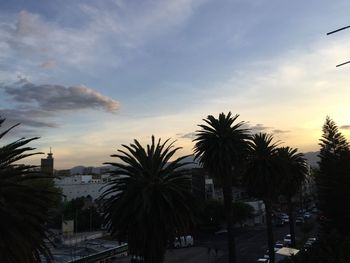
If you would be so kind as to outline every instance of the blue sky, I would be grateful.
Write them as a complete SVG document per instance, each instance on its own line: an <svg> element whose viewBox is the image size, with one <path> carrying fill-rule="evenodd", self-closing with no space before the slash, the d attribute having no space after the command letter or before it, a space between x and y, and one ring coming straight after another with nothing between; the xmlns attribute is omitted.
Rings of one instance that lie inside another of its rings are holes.
<svg viewBox="0 0 350 263"><path fill-rule="evenodd" d="M44 153L52 146L56 162L56 168L66 168L76 165L100 165L123 144L129 144L135 137L145 144L153 133L157 137L178 139L177 145L184 147L181 154L191 153L192 146L191 135L206 116L230 111L240 114L240 120L247 121L254 130L273 133L275 138L304 152L317 150L322 126L326 115L330 115L340 126L344 126L343 133L348 137L349 113L350 84L349 65L338 68L334 66L350 59L350 29L327 37L327 32L349 24L350 1L222 0L132 1L128 0L100 1L10 1L0 0L0 114L7 118L7 124L18 122L23 124L6 139L11 140L16 137L38 135L42 138L32 145Z"/></svg>

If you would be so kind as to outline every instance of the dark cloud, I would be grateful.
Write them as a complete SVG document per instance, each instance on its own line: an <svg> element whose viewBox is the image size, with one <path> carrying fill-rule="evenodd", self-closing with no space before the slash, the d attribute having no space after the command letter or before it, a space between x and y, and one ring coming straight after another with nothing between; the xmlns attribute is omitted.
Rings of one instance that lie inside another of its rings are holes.
<svg viewBox="0 0 350 263"><path fill-rule="evenodd" d="M350 129L350 125L343 125L339 127L341 128L339 129Z"/></svg>
<svg viewBox="0 0 350 263"><path fill-rule="evenodd" d="M269 129L271 129L271 127L264 126L263 124L257 124L253 126L248 126L248 129L250 129L252 133L257 133L265 131Z"/></svg>
<svg viewBox="0 0 350 263"><path fill-rule="evenodd" d="M12 124L16 123L20 123L23 125L31 127L46 127L53 128L58 127L58 125L54 123L45 121L42 120L44 119L53 116L53 114L49 112L38 110L31 109L27 108L29 109L0 109L0 116L7 119L8 123Z"/></svg>
<svg viewBox="0 0 350 263"><path fill-rule="evenodd" d="M277 134L288 133L291 131L287 130L274 129L273 131L272 129L272 133Z"/></svg>
<svg viewBox="0 0 350 263"><path fill-rule="evenodd" d="M181 134L177 134L180 138L193 139L195 138L196 134L195 132L189 132L191 133Z"/></svg>
<svg viewBox="0 0 350 263"><path fill-rule="evenodd" d="M20 123L25 126L38 128L43 127L55 128L59 126L52 121L48 121L59 115L68 111L73 111L91 109L103 110L107 112L114 112L119 109L119 102L101 94L89 88L82 86L66 87L59 85L46 84L44 85L36 85L23 78L11 85L0 84L0 89L15 102L16 102L12 108L0 108L0 116L4 117L11 123Z"/></svg>
<svg viewBox="0 0 350 263"><path fill-rule="evenodd" d="M36 103L39 109L47 111L77 110L94 108L104 110L108 112L115 112L119 107L119 102L101 94L91 89L84 86L77 86L67 87L59 85L46 84L42 85L37 85L30 82L25 79L22 79L13 85L8 86L0 86L14 101L28 105L31 103Z"/></svg>

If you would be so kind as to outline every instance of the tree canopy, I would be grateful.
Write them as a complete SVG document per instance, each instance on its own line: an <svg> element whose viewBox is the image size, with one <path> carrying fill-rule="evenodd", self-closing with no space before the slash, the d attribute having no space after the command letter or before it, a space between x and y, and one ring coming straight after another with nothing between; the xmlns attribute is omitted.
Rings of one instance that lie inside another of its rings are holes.
<svg viewBox="0 0 350 263"><path fill-rule="evenodd" d="M121 238L125 238L128 242L130 254L141 256L146 262L159 263L163 262L167 243L180 235L187 234L194 219L195 204L191 189L191 178L189 170L185 169L188 163L181 161L188 156L180 157L172 161L170 160L180 148L174 148L174 142L169 142L169 139L162 143L160 139L156 142L153 135L150 143L145 149L136 139L130 146L124 145L122 150L111 156L119 158L121 162L110 162L106 163L117 168L114 172L115 178L107 186L103 195L106 221L112 234Z"/></svg>
<svg viewBox="0 0 350 263"><path fill-rule="evenodd" d="M21 161L27 157L39 154L38 152L33 152L34 148L26 146L31 142L39 138L35 137L33 138L21 138L11 143L0 146L0 249L0 261L6 263L29 262L40 262L42 257L46 258L47 263L51 261L51 255L49 247L49 242L48 233L46 226L49 220L49 210L58 194L47 189L34 187L35 181L45 179L45 176L41 176L37 171L37 166L20 164ZM14 125L0 134L0 140L9 132L18 125ZM4 123L5 119L0 119L0 126Z"/></svg>

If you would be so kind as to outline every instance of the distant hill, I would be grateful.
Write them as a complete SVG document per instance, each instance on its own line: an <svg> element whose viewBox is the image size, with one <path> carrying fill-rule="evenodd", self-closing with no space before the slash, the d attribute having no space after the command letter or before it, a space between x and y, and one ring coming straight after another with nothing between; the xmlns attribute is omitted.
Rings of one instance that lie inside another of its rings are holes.
<svg viewBox="0 0 350 263"><path fill-rule="evenodd" d="M105 172L109 170L113 170L116 169L111 166L91 167L81 166L77 166L70 169L70 173L71 175L84 174L100 174ZM318 152L306 152L308 153L304 153L304 155L306 159L310 166L314 167L318 167L319 156L316 156L320 153ZM195 163L194 158L194 157L195 156L191 155L181 161L183 162L187 162L192 163L187 165L187 168L199 168L200 166L197 160Z"/></svg>

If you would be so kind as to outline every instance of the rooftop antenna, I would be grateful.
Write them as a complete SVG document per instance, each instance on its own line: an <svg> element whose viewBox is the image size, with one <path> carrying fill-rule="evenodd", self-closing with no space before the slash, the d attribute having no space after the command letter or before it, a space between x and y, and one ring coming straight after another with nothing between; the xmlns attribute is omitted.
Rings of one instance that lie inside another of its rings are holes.
<svg viewBox="0 0 350 263"><path fill-rule="evenodd" d="M50 158L51 159L53 155L52 152L52 148L50 146L50 152L48 154L48 158Z"/></svg>
<svg viewBox="0 0 350 263"><path fill-rule="evenodd" d="M327 35L330 35L337 32L344 30L348 28L350 28L350 26L346 26L344 27L343 27L333 31L327 33ZM350 63L350 61L349 61L336 65L336 67L339 67Z"/></svg>

